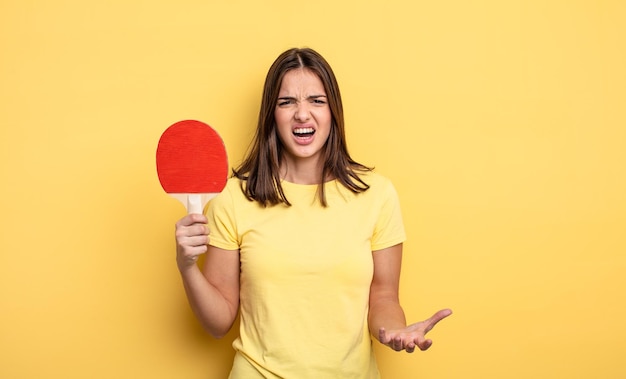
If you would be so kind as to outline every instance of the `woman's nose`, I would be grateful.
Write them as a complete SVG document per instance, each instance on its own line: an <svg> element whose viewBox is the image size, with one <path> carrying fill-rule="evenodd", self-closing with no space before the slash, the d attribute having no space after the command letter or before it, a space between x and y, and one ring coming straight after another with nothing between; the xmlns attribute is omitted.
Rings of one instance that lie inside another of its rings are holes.
<svg viewBox="0 0 626 379"><path fill-rule="evenodd" d="M306 102L303 102L299 103L295 111L295 115L294 116L297 121L304 121L308 120L310 116L310 112L308 106Z"/></svg>

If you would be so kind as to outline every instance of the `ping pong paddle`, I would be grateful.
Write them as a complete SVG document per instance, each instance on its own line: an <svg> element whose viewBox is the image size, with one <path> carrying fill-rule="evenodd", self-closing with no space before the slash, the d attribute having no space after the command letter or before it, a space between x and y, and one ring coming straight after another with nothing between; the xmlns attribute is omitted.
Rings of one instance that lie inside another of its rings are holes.
<svg viewBox="0 0 626 379"><path fill-rule="evenodd" d="M188 213L203 213L204 207L209 200L222 191L225 186L228 175L228 164L226 151L223 141L217 132L207 124L194 120L185 120L174 123L165 130L159 140L156 153L156 164L159 181L165 192L182 202L186 207Z"/></svg>

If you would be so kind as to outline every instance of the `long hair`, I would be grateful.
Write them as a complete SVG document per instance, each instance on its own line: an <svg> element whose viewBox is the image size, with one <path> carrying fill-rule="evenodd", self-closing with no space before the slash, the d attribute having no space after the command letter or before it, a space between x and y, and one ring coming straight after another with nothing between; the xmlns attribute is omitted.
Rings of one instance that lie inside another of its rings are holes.
<svg viewBox="0 0 626 379"><path fill-rule="evenodd" d="M254 138L242 163L237 169L233 169L233 175L241 180L242 191L249 200L258 202L263 206L280 204L291 205L286 197L282 187L279 170L284 147L278 135L274 114L282 81L287 72L294 69L305 68L317 75L324 85L331 114L331 128L329 136L323 148L323 166L318 187L318 197L321 204L327 207L324 184L326 178L332 177L355 194L366 190L370 187L359 177L358 172L370 171L372 169L353 160L348 153L345 132L343 109L339 88L334 74L329 64L320 54L309 48L293 48L284 52L274 61L266 76L256 132Z"/></svg>

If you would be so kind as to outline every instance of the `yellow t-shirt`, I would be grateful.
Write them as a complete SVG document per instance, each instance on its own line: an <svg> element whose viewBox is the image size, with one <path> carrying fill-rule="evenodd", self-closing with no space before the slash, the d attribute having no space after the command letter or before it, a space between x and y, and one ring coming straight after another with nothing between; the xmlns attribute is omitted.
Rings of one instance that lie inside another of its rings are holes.
<svg viewBox="0 0 626 379"><path fill-rule="evenodd" d="M240 188L238 179L230 179L224 191L211 201L208 211L211 245L224 249L240 251L240 335L233 343L236 354L230 378L237 379L270 378L342 378L379 378L368 327L369 290L373 274L372 252L404 242L405 236L397 193L389 180L373 172L361 175L371 189L355 195L336 181L326 183L327 208L322 207L317 199L317 185L298 185L284 181L282 185L291 207L282 204L263 208L256 202L247 201Z"/></svg>

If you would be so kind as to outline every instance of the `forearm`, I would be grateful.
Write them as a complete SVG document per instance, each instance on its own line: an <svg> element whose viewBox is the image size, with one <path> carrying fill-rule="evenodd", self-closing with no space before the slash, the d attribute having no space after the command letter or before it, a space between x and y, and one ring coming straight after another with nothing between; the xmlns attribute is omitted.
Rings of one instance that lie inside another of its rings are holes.
<svg viewBox="0 0 626 379"><path fill-rule="evenodd" d="M185 291L191 308L205 330L211 334L214 338L221 338L229 331L233 324L237 314L237 305L230 304L227 300L207 279L196 265L181 270L181 275Z"/></svg>
<svg viewBox="0 0 626 379"><path fill-rule="evenodd" d="M382 327L387 331L405 328L406 324L405 315L399 301L399 282L402 252L402 244L398 244L384 249L373 252L374 266L374 275L370 289L368 322L371 334L379 340L379 332Z"/></svg>

